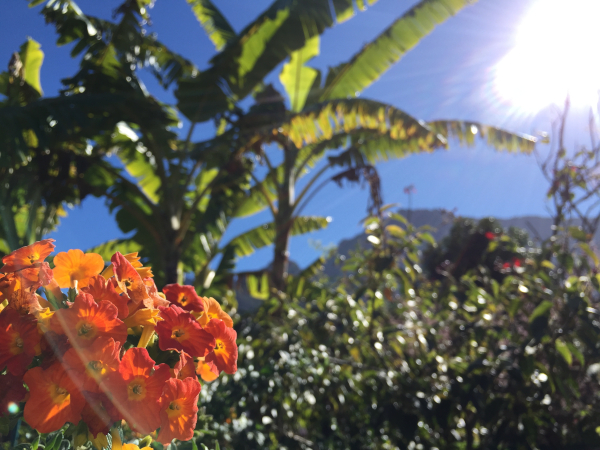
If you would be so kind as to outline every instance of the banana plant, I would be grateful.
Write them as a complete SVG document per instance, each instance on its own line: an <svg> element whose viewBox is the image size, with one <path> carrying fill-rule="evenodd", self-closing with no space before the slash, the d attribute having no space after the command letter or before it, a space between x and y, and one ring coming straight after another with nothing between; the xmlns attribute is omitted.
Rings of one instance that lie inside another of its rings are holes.
<svg viewBox="0 0 600 450"><path fill-rule="evenodd" d="M354 97L377 79L434 28L471 2L464 0L421 0L347 62L330 70L326 77L306 64L319 53L320 33L366 8L363 1L339 0L277 0L237 35L211 0L188 0L191 10L219 51L204 72L145 32L150 0L126 1L116 9L116 23L85 15L72 0L49 0L42 11L47 21L56 25L59 44L73 43L72 56L83 55L79 72L64 83L66 95L34 104L32 110L10 110L4 115L21 120L15 130L30 130L41 140L54 136L43 122L24 123L30 116L50 117L49 106L60 113L53 127L87 141L96 160L80 178L83 192L106 198L123 232L132 232L134 245L150 258L161 283L174 282L191 273L200 292L228 285L235 258L274 243L274 262L269 284L276 289L285 289L290 236L326 227L327 217L301 217L300 212L330 168L338 166L350 177L373 171L376 162L444 147L451 136L469 143L476 129L498 148L507 147L529 152L534 140L477 124L443 121L429 125L390 105ZM274 220L223 244L222 238L229 221L267 208L271 211ZM176 107L162 104L146 92L136 72L147 67L166 90L175 85ZM216 136L200 143L191 140L196 124L209 120L215 122ZM286 59L280 78L287 92L287 100L272 87L263 85L264 78ZM283 164L274 168L264 147L273 143L283 151ZM100 109L121 99L119 114L102 114L84 102L93 98ZM256 103L245 112L238 103L253 93ZM188 135L180 136L174 131L183 119L189 121ZM258 179L255 160L268 167L266 178ZM104 244L98 251L112 251L122 244L117 241ZM312 176L301 191L296 193L297 180L308 175ZM76 117L67 117L72 108L79 112ZM218 257L222 259L216 270L211 269ZM20 132L11 138L22 140ZM340 180L339 174L328 179Z"/></svg>
<svg viewBox="0 0 600 450"><path fill-rule="evenodd" d="M52 153L33 151L44 144L34 131L35 114L23 116L6 113L17 111L34 111L43 94L40 79L40 71L44 56L39 44L30 38L12 56L8 65L8 71L0 73L0 94L5 97L0 102L0 198L0 256L40 239L56 227L61 216L65 215L64 203L75 201L78 195L77 176L85 168L87 161L81 156L85 151L85 147L76 136L61 143L52 142L48 143L53 149ZM30 123L30 128L19 126L22 119ZM51 123L46 120L45 127L51 127L55 124Z"/></svg>

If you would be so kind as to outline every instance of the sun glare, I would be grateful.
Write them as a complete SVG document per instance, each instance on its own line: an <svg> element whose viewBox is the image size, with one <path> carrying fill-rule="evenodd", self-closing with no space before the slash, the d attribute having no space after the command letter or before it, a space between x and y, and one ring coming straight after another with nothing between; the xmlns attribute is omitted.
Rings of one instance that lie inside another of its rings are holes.
<svg viewBox="0 0 600 450"><path fill-rule="evenodd" d="M515 47L496 65L495 84L499 96L518 107L532 112L537 111L552 103L562 104L568 93L572 102L578 104L593 104L597 102L600 85L600 56L598 50L598 23L600 19L600 0L536 0L518 27Z"/></svg>

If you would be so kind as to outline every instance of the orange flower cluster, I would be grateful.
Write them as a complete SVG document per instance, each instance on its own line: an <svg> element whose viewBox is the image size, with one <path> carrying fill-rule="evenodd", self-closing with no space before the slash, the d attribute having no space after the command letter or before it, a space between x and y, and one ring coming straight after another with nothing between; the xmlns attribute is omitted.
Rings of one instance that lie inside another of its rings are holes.
<svg viewBox="0 0 600 450"><path fill-rule="evenodd" d="M90 440L101 443L114 426L125 420L133 431L148 434L158 431L157 440L163 444L192 438L198 411L197 403L201 386L198 376L205 381L215 380L222 371L232 375L237 369L237 336L231 319L215 299L199 297L192 286L168 285L159 293L150 268L143 267L136 253L126 255L116 252L107 266L100 255L74 250L58 253L54 258L54 269L45 260L55 248L51 238L14 251L2 259L4 265L0 271L0 373L7 372L0 376L0 415L11 413L19 403L25 402L23 419L42 434L56 431L68 422L75 424L82 422L88 427ZM147 348L160 360L171 360L165 352L178 352L176 364L156 364ZM69 288L67 297L60 289Z"/></svg>

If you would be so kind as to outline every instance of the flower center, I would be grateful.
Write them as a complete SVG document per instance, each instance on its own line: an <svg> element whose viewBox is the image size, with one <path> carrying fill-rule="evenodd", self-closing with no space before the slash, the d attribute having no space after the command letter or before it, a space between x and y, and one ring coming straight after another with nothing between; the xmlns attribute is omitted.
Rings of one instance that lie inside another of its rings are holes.
<svg viewBox="0 0 600 450"><path fill-rule="evenodd" d="M128 400L139 401L143 400L146 396L145 381L142 377L135 377L128 385Z"/></svg>
<svg viewBox="0 0 600 450"><path fill-rule="evenodd" d="M88 322L83 322L77 329L77 333L79 337L89 338L93 337L94 326Z"/></svg>
<svg viewBox="0 0 600 450"><path fill-rule="evenodd" d="M102 363L99 361L91 361L90 363L89 361L88 368L91 370L95 372L99 372L102 371L103 367Z"/></svg>
<svg viewBox="0 0 600 450"><path fill-rule="evenodd" d="M60 404L68 400L70 396L68 391L59 385L53 384L50 388L50 394L52 399L55 404Z"/></svg>
<svg viewBox="0 0 600 450"><path fill-rule="evenodd" d="M169 405L166 411L168 416L170 419L174 419L180 416L184 413L184 409L183 411L182 406L180 403L178 398L177 400L172 401Z"/></svg>
<svg viewBox="0 0 600 450"><path fill-rule="evenodd" d="M10 347L10 353L13 355L17 355L23 353L24 344L23 340L19 334L15 332L13 335L13 338Z"/></svg>
<svg viewBox="0 0 600 450"><path fill-rule="evenodd" d="M180 304L184 306L187 304L188 300L186 296L184 294L180 299Z"/></svg>
<svg viewBox="0 0 600 450"><path fill-rule="evenodd" d="M176 328L177 329L173 329L171 338L179 341L184 339L186 338L183 338L185 335L186 334L184 330Z"/></svg>
<svg viewBox="0 0 600 450"><path fill-rule="evenodd" d="M222 340L216 340L215 347L214 351L215 350L223 350L225 346Z"/></svg>
<svg viewBox="0 0 600 450"><path fill-rule="evenodd" d="M30 254L32 255L28 255L27 258L29 260L30 264L34 264L34 262L38 260L39 256L40 255L34 254Z"/></svg>

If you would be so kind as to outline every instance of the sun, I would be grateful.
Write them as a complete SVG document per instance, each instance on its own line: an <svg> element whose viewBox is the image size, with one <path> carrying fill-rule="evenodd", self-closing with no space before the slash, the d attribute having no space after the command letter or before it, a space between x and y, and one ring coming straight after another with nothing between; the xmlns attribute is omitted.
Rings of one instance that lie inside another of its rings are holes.
<svg viewBox="0 0 600 450"><path fill-rule="evenodd" d="M598 49L598 23L600 19L600 0L537 0L532 6L518 26L515 47L495 66L495 87L500 97L518 107L531 112L538 111L550 104L561 104L569 94L572 104L589 105L597 103L600 86L600 57Z"/></svg>

